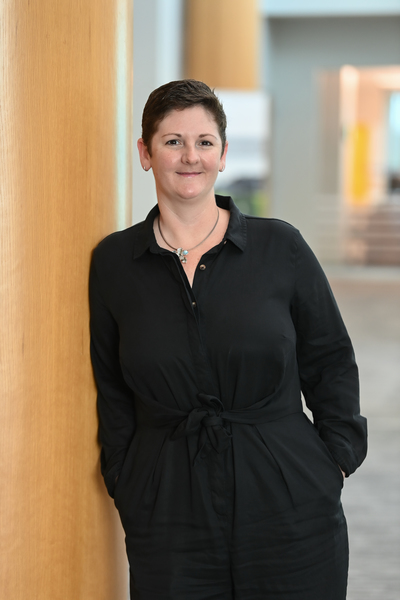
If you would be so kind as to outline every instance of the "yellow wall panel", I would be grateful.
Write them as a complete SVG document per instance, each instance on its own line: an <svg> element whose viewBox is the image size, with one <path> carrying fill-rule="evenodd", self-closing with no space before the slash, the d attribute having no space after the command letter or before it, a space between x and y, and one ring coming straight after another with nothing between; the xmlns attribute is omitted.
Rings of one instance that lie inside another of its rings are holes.
<svg viewBox="0 0 400 600"><path fill-rule="evenodd" d="M351 134L352 149L351 190L351 197L354 204L363 204L368 203L368 197L370 189L369 165L370 157L370 132L367 126L359 122L354 128Z"/></svg>

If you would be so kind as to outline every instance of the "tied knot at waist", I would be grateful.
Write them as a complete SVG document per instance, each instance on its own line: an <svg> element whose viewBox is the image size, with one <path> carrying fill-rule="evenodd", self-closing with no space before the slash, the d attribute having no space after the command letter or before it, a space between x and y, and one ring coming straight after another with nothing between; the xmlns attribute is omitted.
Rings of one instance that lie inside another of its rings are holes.
<svg viewBox="0 0 400 600"><path fill-rule="evenodd" d="M202 425L206 427L223 426L224 423L222 418L219 416L215 415L213 416L204 416L201 421Z"/></svg>
<svg viewBox="0 0 400 600"><path fill-rule="evenodd" d="M225 421L230 419L224 419L224 408L222 402L214 396L201 393L197 395L203 405L192 410L188 415L176 428L171 437L172 440L187 436L193 433L199 432L199 438L198 451L194 461L195 464L205 457L212 448L218 453L224 452L229 446L231 442L231 434L225 427Z"/></svg>
<svg viewBox="0 0 400 600"><path fill-rule="evenodd" d="M288 390L286 406L277 401L282 393L281 389L276 389L272 393L250 406L235 409L225 410L221 400L216 396L204 393L198 393L197 398L200 404L187 413L177 409L166 406L150 398L138 395L135 397L138 420L142 427L157 428L174 428L170 440L176 440L193 434L198 435L198 448L194 463L198 463L207 456L210 451L214 450L218 453L222 453L228 449L231 443L232 436L226 425L232 423L250 425L257 425L269 422L296 414L302 414L302 410L299 393L295 390Z"/></svg>

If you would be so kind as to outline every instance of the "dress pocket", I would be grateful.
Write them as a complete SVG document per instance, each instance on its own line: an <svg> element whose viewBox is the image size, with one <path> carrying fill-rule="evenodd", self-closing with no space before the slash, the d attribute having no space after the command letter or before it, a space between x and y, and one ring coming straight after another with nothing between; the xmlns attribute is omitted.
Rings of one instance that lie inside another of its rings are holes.
<svg viewBox="0 0 400 600"><path fill-rule="evenodd" d="M325 507L333 505L337 506L343 485L343 478L340 469L312 423L303 414L299 413L273 422L256 426L280 469L294 506L298 506L311 503L321 507Z"/></svg>
<svg viewBox="0 0 400 600"><path fill-rule="evenodd" d="M121 472L122 468L120 468L117 472L115 477L114 484L114 501L117 495L120 481Z"/></svg>
<svg viewBox="0 0 400 600"><path fill-rule="evenodd" d="M317 429L314 425L308 418L304 413L304 419L310 435L311 439L314 439L315 443L319 447L321 452L329 461L334 470L335 474L338 476L342 487L344 482L343 474L339 465L320 436Z"/></svg>

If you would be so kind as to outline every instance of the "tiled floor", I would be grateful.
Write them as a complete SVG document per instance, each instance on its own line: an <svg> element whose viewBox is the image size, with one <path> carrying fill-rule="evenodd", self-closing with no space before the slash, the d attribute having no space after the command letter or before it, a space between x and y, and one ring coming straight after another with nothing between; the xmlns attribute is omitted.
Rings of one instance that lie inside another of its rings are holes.
<svg viewBox="0 0 400 600"><path fill-rule="evenodd" d="M331 283L355 347L356 356L359 364L361 381L362 413L369 418L369 454L363 466L345 482L343 501L348 523L350 538L350 566L348 600L400 600L400 280L395 271L387 277L381 277L378 271L359 273L350 271L331 275Z"/></svg>

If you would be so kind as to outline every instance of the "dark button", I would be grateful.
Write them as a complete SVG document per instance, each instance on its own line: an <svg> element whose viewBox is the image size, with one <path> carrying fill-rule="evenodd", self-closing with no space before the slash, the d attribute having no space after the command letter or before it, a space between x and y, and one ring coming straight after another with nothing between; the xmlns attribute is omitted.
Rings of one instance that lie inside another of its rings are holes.
<svg viewBox="0 0 400 600"><path fill-rule="evenodd" d="M204 271L206 269L206 265L202 264L201 264L199 268Z"/></svg>
<svg viewBox="0 0 400 600"><path fill-rule="evenodd" d="M194 301L193 300L192 305L194 308L197 306L197 303Z"/></svg>

